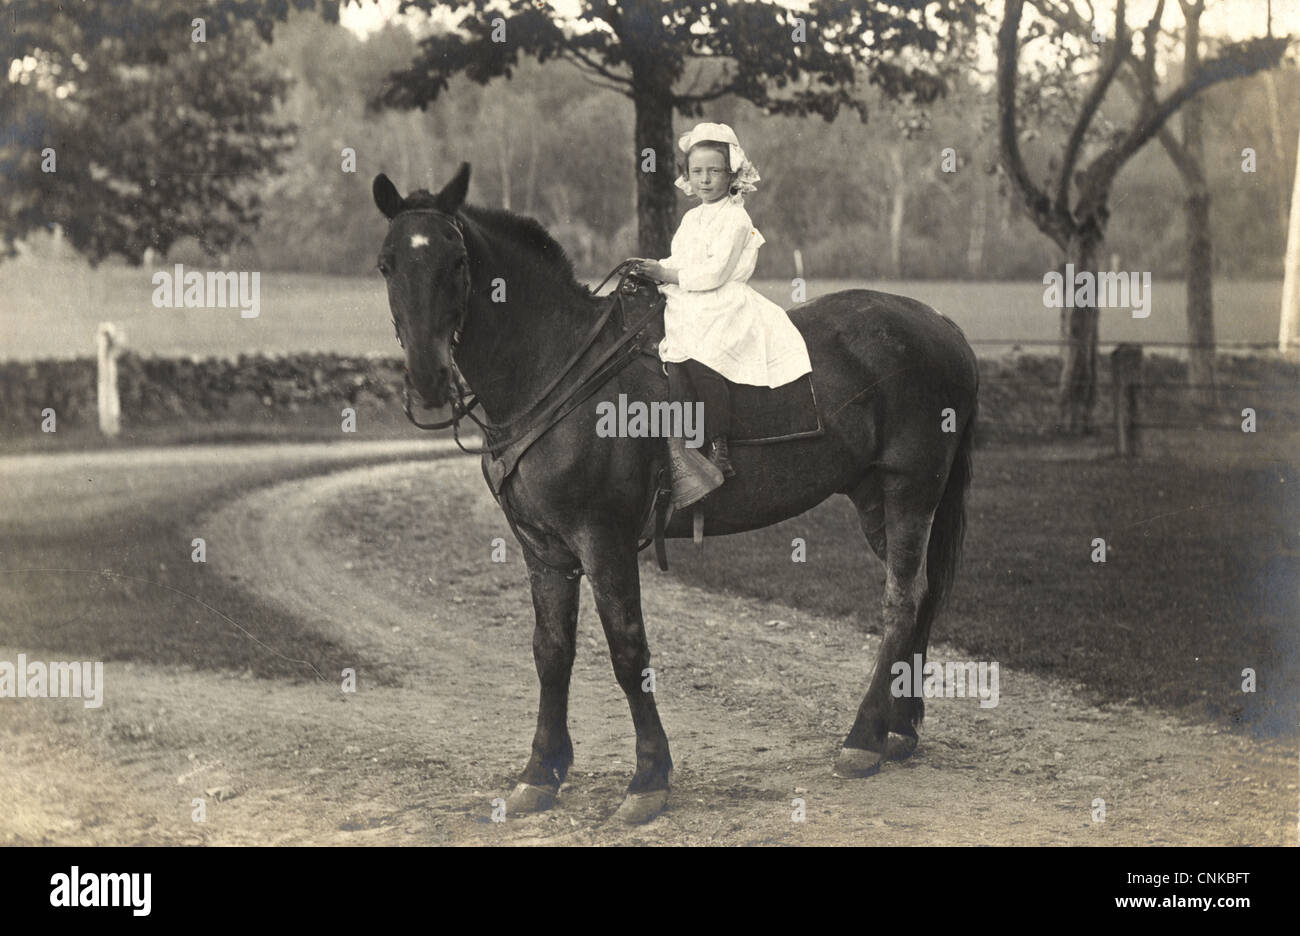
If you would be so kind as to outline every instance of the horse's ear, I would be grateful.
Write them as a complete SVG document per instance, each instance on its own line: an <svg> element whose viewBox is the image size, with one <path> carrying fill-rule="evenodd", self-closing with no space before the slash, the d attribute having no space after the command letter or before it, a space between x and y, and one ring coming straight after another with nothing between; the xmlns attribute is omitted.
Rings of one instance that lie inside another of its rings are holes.
<svg viewBox="0 0 1300 936"><path fill-rule="evenodd" d="M470 166L469 162L462 162L456 174L436 196L435 201L440 210L448 214L455 214L463 204L467 193L470 175Z"/></svg>
<svg viewBox="0 0 1300 936"><path fill-rule="evenodd" d="M373 196L376 205L386 218L391 219L400 211L403 200L397 189L388 177L381 173L375 177L372 187Z"/></svg>

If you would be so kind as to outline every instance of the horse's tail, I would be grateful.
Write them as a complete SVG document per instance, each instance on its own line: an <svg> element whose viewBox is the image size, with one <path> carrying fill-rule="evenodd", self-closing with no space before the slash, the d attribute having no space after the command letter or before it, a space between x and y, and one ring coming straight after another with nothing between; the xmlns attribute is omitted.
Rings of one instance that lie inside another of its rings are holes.
<svg viewBox="0 0 1300 936"><path fill-rule="evenodd" d="M950 469L945 488L933 518L927 554L927 591L918 613L919 623L928 639L931 624L948 599L960 560L966 528L966 498L973 472L972 459L978 405L977 401L965 427Z"/></svg>

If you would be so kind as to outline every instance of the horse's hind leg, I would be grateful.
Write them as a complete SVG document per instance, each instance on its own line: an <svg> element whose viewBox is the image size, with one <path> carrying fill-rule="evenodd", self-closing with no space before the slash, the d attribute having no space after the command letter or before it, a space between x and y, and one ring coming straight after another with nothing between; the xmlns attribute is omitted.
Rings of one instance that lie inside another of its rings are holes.
<svg viewBox="0 0 1300 936"><path fill-rule="evenodd" d="M862 531L874 553L883 563L886 559L887 551L886 528L884 504L883 477L880 473L872 472L848 495L857 510Z"/></svg>
<svg viewBox="0 0 1300 936"><path fill-rule="evenodd" d="M880 486L883 498L886 581L883 601L884 633L871 683L861 703L853 725L836 760L835 771L838 776L866 776L876 772L890 751L888 737L890 731L914 740L915 728L923 716L923 699L909 695L893 698L890 689L895 677L892 672L895 662L905 662L910 670L919 634L919 612L926 592L926 556L932 519L941 493L934 484L918 481L916 476L886 474ZM863 516L864 533L875 522L870 497L860 498L855 490L854 500ZM906 740L900 753L911 753ZM867 532L874 549L877 541Z"/></svg>
<svg viewBox="0 0 1300 936"><path fill-rule="evenodd" d="M540 683L538 720L529 760L514 791L507 801L507 814L536 812L550 808L573 760L573 749L567 726L567 709L571 672L574 659L579 596L579 580L540 562L525 547L523 551L529 574L536 619L533 642L534 657Z"/></svg>
<svg viewBox="0 0 1300 936"><path fill-rule="evenodd" d="M849 495L857 510L862 531L873 552L883 563L887 561L887 545L884 490L882 486L883 474L873 471ZM918 740L916 731L906 716L899 718L899 711L895 709L895 719L890 729L887 755L889 759L904 759L914 752ZM912 654L921 653L924 657L927 634L921 633L913 645Z"/></svg>

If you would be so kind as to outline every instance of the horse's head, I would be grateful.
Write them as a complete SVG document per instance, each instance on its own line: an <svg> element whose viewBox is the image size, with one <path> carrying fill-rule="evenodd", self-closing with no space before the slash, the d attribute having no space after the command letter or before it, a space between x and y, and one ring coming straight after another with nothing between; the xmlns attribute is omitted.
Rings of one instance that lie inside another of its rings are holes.
<svg viewBox="0 0 1300 936"><path fill-rule="evenodd" d="M398 340L405 352L407 388L413 388L426 408L444 406L454 391L455 369L451 351L467 316L470 290L469 260L460 221L455 217L467 194L470 166L465 162L451 181L435 195L421 190L404 199L386 175L380 173L373 182L373 193L376 205L391 223L378 258L378 267L386 281L391 312Z"/></svg>

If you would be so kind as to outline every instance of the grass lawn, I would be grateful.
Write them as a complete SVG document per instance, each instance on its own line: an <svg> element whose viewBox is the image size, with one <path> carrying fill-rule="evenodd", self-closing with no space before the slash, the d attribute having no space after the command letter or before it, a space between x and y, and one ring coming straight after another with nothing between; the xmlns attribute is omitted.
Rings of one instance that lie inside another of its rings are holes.
<svg viewBox="0 0 1300 936"><path fill-rule="evenodd" d="M977 451L965 555L951 604L935 625L934 637L964 648L974 660L1014 659L1019 665L1083 684L1098 701L1133 699L1269 734L1294 732L1299 697L1300 641L1295 618L1300 582L1300 475L1294 467L1262 457L1229 466L1207 458L1157 458L1132 462L1076 457L1049 458L1044 447ZM799 518L753 533L707 540L701 556L687 540L669 543L670 574L696 584L763 598L790 607L859 617L865 629L879 629L883 567L868 550L848 498L837 497ZM649 551L643 554L643 584L650 589L660 574ZM1092 539L1104 538L1108 551L1106 564L1091 562ZM1257 671L1259 692L1242 693L1242 669ZM807 541L807 563L791 561L793 537Z"/></svg>
<svg viewBox="0 0 1300 936"><path fill-rule="evenodd" d="M0 360L93 355L96 329L100 321L115 321L124 327L129 347L142 354L220 356L249 352L333 351L350 354L397 354L382 281L379 277L341 277L268 271L260 275L261 312L257 319L242 319L237 309L156 309L152 305L151 269L106 264L93 270L83 264L27 259L0 264ZM1052 341L1058 337L1058 311L1043 307L1041 282L1002 283L937 281L873 282L814 279L807 284L808 299L841 289L865 287L912 296L935 307L961 325L973 342ZM1219 341L1271 341L1276 340L1281 281L1220 282L1216 290L1216 322ZM1128 311L1102 310L1100 330L1104 341L1186 341L1184 285L1179 281L1154 282L1150 318L1135 320ZM793 305L789 282L766 280L752 284L783 308Z"/></svg>

